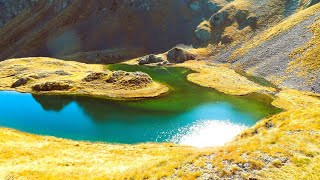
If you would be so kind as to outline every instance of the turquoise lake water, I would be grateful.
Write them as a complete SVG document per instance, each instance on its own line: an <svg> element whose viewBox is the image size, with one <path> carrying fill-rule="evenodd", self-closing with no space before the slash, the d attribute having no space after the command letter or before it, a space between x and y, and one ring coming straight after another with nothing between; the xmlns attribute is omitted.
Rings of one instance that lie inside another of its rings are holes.
<svg viewBox="0 0 320 180"><path fill-rule="evenodd" d="M200 147L220 145L231 140L236 135L262 118L280 111L272 106L264 98L255 96L229 96L208 88L202 87L186 81L186 75L192 71L181 68L170 68L135 66L121 65L113 65L108 67L113 70L122 69L128 71L140 70L148 73L157 81L165 83L171 87L172 91L165 96L152 99L147 99L128 101L116 101L85 97L63 96L44 96L5 91L0 93L1 104L0 109L0 126L11 128L35 134L47 135L77 140L132 144L147 142L170 142Z"/></svg>

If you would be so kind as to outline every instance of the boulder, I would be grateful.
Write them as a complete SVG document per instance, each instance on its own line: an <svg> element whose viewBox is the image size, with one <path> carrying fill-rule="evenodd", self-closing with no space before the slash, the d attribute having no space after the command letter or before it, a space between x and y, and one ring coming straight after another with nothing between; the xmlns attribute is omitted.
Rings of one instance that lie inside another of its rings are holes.
<svg viewBox="0 0 320 180"><path fill-rule="evenodd" d="M168 52L167 57L168 61L172 63L181 63L188 60L193 60L197 57L195 55L181 48L177 48L177 47L172 49Z"/></svg>
<svg viewBox="0 0 320 180"><path fill-rule="evenodd" d="M145 85L146 85L152 82L152 78L147 74L139 71L137 72L127 72L119 70L120 71L114 71L108 80L105 81L108 83L112 83L119 84L125 86L140 85L138 86Z"/></svg>
<svg viewBox="0 0 320 180"><path fill-rule="evenodd" d="M33 85L32 88L33 91L49 91L60 90L60 91L64 90L68 90L72 88L72 85L70 85L70 82L64 81L60 82L47 82Z"/></svg>
<svg viewBox="0 0 320 180"><path fill-rule="evenodd" d="M21 78L19 79L12 84L11 87L12 88L20 87L21 86L25 85L29 82L30 78Z"/></svg>
<svg viewBox="0 0 320 180"><path fill-rule="evenodd" d="M104 77L108 76L108 73L104 72L93 72L91 73L84 78L83 77L82 81L87 82L89 82L101 79Z"/></svg>
<svg viewBox="0 0 320 180"><path fill-rule="evenodd" d="M157 63L165 61L162 57L152 54L150 55L148 55L143 57L139 59L139 65L149 64L153 63Z"/></svg>

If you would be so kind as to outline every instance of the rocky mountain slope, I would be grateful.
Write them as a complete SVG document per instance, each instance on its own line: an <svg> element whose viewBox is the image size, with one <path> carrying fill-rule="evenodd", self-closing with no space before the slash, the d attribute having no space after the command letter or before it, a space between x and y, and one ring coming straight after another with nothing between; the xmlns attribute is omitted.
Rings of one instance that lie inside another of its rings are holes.
<svg viewBox="0 0 320 180"><path fill-rule="evenodd" d="M268 80L282 87L287 87L320 93L320 83L319 48L320 46L318 42L319 38L320 8L320 4L317 4L292 16L281 23L258 34L245 43L237 44L232 47L228 48L217 55L213 59L214 62L231 63L234 69L243 70L252 75L266 78Z"/></svg>
<svg viewBox="0 0 320 180"><path fill-rule="evenodd" d="M106 1L94 0L73 0L70 4L60 11L55 11L57 4L44 2L40 1L30 8L22 13L0 29L0 36L4 37L0 44L0 57L2 60L12 57L39 56L50 56L59 57L81 52L100 51L111 49L142 49L144 53L149 52L161 52L181 43L188 44L192 44L195 40L193 31L203 18L207 18L219 10L225 2L221 0L216 2L206 1L202 1L194 6L191 1L171 0L173 1L157 0L146 1L144 0L110 0ZM112 52L117 55L122 53Z"/></svg>
<svg viewBox="0 0 320 180"><path fill-rule="evenodd" d="M81 57L84 61L91 62L96 56L103 63L115 62L149 53L163 52L178 44L184 44L198 46L221 43L226 44L239 41L254 34L258 29L262 29L280 21L288 15L287 10L291 13L302 10L318 0L311 1L291 0L295 3L291 3L287 0L236 0L232 1L218 0L112 0L105 1L97 0L53 0L49 1L39 0L0 0L0 7L1 14L0 21L4 24L0 30L0 35L3 39L0 43L0 60L16 57L36 56L65 57L76 57L73 55L85 52L91 54ZM132 52L133 48L136 53L125 53L124 49Z"/></svg>

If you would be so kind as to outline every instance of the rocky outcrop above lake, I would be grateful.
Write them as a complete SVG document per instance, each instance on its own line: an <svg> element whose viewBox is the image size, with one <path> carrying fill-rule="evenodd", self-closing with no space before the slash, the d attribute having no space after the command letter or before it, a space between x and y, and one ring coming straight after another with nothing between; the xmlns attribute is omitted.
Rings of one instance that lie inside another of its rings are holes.
<svg viewBox="0 0 320 180"><path fill-rule="evenodd" d="M182 63L189 60L195 60L197 56L193 53L189 52L188 49L186 49L179 47L174 47L167 52L162 54L155 55L153 54L147 55L138 59L138 64L141 65L149 64L160 65L167 65L179 63Z"/></svg>
<svg viewBox="0 0 320 180"><path fill-rule="evenodd" d="M29 92L37 94L54 94L75 95L96 96L104 98L136 98L153 97L158 96L168 91L168 87L158 83L154 82L148 74L141 72L109 71L102 65L91 65L70 61L65 61L48 58L24 58L22 59L11 59L6 61L0 62L1 71L0 74L0 90L13 90L23 92Z"/></svg>

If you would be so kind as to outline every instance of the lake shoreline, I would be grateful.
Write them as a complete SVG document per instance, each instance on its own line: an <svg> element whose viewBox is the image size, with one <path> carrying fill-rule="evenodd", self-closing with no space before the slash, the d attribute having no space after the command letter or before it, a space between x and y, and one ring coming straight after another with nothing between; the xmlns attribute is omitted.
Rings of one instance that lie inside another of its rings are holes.
<svg viewBox="0 0 320 180"><path fill-rule="evenodd" d="M70 178L84 177L88 178L121 177L162 177L173 178L179 174L184 174L184 177L199 177L207 173L206 166L215 166L215 170L210 170L216 177L220 177L219 173L227 171L231 168L235 168L234 172L241 172L243 177L274 177L277 172L290 169L289 173L298 173L302 170L297 167L297 163L308 158L312 163L319 157L315 152L305 151L302 147L312 146L315 137L320 135L309 130L318 127L316 123L319 119L320 114L319 110L320 104L319 96L311 93L288 89L283 89L279 92L271 91L275 98L271 103L275 106L285 110L285 111L262 120L240 134L232 141L220 147L213 147L204 149L165 143L146 143L134 145L123 145L75 141L47 136L34 135L0 127L0 136L1 148L0 177L17 176L27 176L31 178L42 178L51 179L59 177ZM239 95L252 94L250 87L244 91L233 91L232 93ZM293 131L298 124L300 128L298 134ZM267 157L271 157L270 161L263 161ZM149 170L142 172L139 167ZM303 144L299 147L295 147L297 143ZM37 160L38 164L33 164L33 160ZM255 93L264 92L256 89ZM18 167L25 166L23 171ZM246 163L247 167L241 166ZM315 155L310 157L310 153ZM229 177L234 177L231 173ZM93 157L101 157L99 159Z"/></svg>

